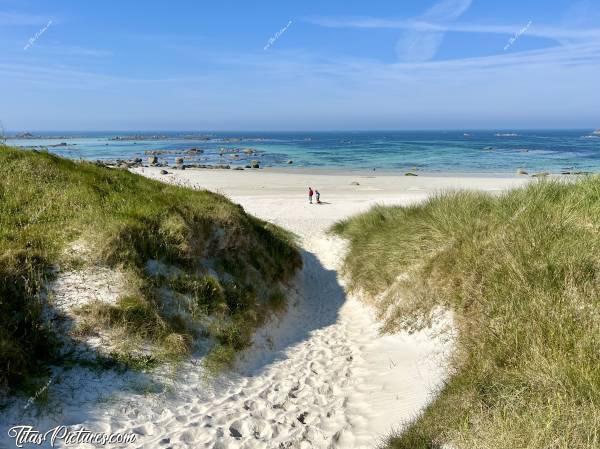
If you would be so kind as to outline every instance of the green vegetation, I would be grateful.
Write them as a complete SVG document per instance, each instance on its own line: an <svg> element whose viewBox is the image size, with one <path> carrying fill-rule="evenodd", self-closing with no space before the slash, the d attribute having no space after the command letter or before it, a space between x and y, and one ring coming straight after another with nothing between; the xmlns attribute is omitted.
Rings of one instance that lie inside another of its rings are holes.
<svg viewBox="0 0 600 449"><path fill-rule="evenodd" d="M120 337L114 358L135 367L147 367L164 360L176 359L186 355L197 337L209 337L217 342L217 360L231 364L233 352L248 346L253 329L282 305L272 297L279 294L279 284L291 278L301 264L301 259L291 236L281 229L246 214L241 206L233 204L221 195L171 186L120 170L59 158L45 152L25 151L0 146L0 386L14 387L43 373L49 362L57 361L57 338L42 318L44 285L51 279L53 266L63 270L74 270L104 266L126 274L127 289L114 305L100 301L87 304L79 310L81 319L75 333L81 335L101 331ZM169 268L168 274L150 272L146 266L151 259ZM78 252L75 247L86 248Z"/></svg>
<svg viewBox="0 0 600 449"><path fill-rule="evenodd" d="M349 239L350 249L344 265L353 287L381 297L378 302L386 330L417 329L427 326L440 310L451 310L457 331L452 376L425 412L407 425L406 432L390 437L385 447L408 449L440 448L447 444L454 448L504 449L508 448L569 449L600 447L600 177L590 177L577 182L541 181L497 197L477 192L457 192L440 194L419 205L408 207L376 207L367 213L336 224L333 231Z"/></svg>

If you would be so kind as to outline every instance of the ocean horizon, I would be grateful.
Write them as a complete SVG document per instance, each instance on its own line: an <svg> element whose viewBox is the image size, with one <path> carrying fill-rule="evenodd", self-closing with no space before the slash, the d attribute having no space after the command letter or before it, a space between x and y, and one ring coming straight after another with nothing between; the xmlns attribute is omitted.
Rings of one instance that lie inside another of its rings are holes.
<svg viewBox="0 0 600 449"><path fill-rule="evenodd" d="M127 160L157 156L164 164L175 165L175 158L184 158L185 164L245 166L255 160L259 161L261 167L275 167L342 170L374 170L396 172L415 171L429 173L482 173L513 174L517 171L561 173L566 172L600 172L600 136L589 129L553 130L478 130L397 131L190 131L35 131L24 133L11 132L7 137L7 144L24 148L44 149L66 158L92 160Z"/></svg>

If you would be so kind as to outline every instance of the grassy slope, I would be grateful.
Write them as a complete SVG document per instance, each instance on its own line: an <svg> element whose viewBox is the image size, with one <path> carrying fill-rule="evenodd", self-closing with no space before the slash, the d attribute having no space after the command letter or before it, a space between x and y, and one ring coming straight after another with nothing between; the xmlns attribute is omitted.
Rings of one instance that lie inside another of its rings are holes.
<svg viewBox="0 0 600 449"><path fill-rule="evenodd" d="M92 306L82 311L87 317L87 332L96 327L119 329L125 340L152 346L157 354L166 357L178 357L186 353L197 334L197 326L169 313L161 302L160 289L166 287L192 300L186 304L188 315L212 324L201 333L218 341L212 360L218 363L228 363L234 351L247 346L252 330L263 321L269 310L281 307L282 299L277 284L290 278L302 263L291 237L282 230L245 213L243 208L216 194L171 186L122 171L66 160L44 153L0 147L0 385L15 386L24 380L42 373L46 364L56 358L56 346L51 332L41 320L41 287L48 280L50 267L84 264L100 264L126 271L131 291L114 306ZM159 260L180 269L175 277L152 276L143 268L149 259ZM76 260L65 254L65 247L76 241L84 241L92 250L91 260ZM220 280L209 275L202 265L209 259ZM129 358L126 349L116 357Z"/></svg>
<svg viewBox="0 0 600 449"><path fill-rule="evenodd" d="M542 182L496 197L481 193L461 192L442 194L414 207L376 207L367 213L337 224L333 230L350 240L350 251L344 265L354 288L361 288L373 295L386 292L379 307L391 313L385 323L386 330L418 328L429 322L440 306L453 311L458 329L457 350L454 360L455 373L433 403L401 434L390 437L387 447L408 449L437 448L448 442L455 448L505 449L510 448L555 448L568 449L600 447L600 177L583 179L576 183Z"/></svg>

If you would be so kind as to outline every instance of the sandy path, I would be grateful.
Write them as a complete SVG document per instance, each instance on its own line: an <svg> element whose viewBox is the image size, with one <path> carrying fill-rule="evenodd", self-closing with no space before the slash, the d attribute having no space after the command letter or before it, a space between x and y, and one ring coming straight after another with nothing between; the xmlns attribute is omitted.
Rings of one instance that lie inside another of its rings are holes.
<svg viewBox="0 0 600 449"><path fill-rule="evenodd" d="M434 364L439 348L423 336L399 336L379 337L376 324L368 309L356 300L347 298L334 270L343 254L344 244L339 239L318 238L306 243L304 255L305 265L297 280L297 295L288 313L281 321L273 322L259 333L256 345L224 387L215 389L208 397L196 394L193 387L199 388L198 379L190 378L178 384L186 386L178 395L151 414L144 414L126 425L121 421L109 431L116 431L123 427L137 428L148 434L143 447L278 448L372 448L381 434L390 430L425 404L430 390L442 379L443 371ZM150 429L143 428L149 421L154 423Z"/></svg>
<svg viewBox="0 0 600 449"><path fill-rule="evenodd" d="M185 363L176 376L159 375L155 378L133 374L117 377L112 373L89 373L77 368L63 375L60 385L53 385L49 393L58 407L42 417L32 411L15 413L22 403L0 417L2 428L26 422L44 430L56 425L82 425L92 430L106 432L134 432L139 435L138 443L127 447L152 448L373 448L383 436L422 409L444 377L443 360L449 346L425 334L381 336L371 310L356 298L347 295L338 274L345 250L344 242L326 235L324 230L337 220L367 209L375 203L374 192L378 203L404 204L423 199L432 191L450 184L496 191L516 184L515 179L457 180L447 179L430 182L420 179L360 178L361 186L348 188L353 176L343 177L297 175L194 171L190 170L166 177L146 168L144 175L194 186L201 186L227 194L251 213L292 230L301 237L304 267L297 277L287 313L257 332L254 347L245 354L235 371L210 384L204 378L199 358ZM295 187L316 179L327 205L309 205ZM15 447L4 430L0 436L0 447Z"/></svg>

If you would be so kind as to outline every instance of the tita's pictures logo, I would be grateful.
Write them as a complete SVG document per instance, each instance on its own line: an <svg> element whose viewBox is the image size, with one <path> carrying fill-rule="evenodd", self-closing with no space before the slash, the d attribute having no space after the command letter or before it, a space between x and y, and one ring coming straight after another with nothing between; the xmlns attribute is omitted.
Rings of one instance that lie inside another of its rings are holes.
<svg viewBox="0 0 600 449"><path fill-rule="evenodd" d="M51 447L55 447L57 443L61 442L68 446L87 444L101 445L112 444L125 444L136 443L137 435L133 433L113 433L93 432L83 427L72 429L66 426L57 426L44 432L34 429L33 426L24 425L12 426L8 431L8 436L14 438L16 447L22 448L25 444L30 445L41 445L48 442Z"/></svg>
<svg viewBox="0 0 600 449"><path fill-rule="evenodd" d="M49 20L46 26L37 32L36 32L34 36L30 38L27 44L25 45L24 50L28 50L37 40L50 26L52 22L53 21Z"/></svg>

